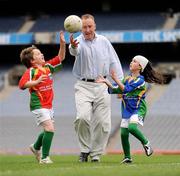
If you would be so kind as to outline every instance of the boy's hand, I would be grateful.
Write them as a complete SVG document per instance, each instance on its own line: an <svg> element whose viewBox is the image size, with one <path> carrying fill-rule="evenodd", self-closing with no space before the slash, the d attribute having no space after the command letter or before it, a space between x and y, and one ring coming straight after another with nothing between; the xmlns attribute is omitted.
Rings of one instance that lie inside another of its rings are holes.
<svg viewBox="0 0 180 176"><path fill-rule="evenodd" d="M46 75L41 75L38 79L33 81L29 81L24 84L23 89L27 88L31 88L37 85L37 84L45 82L45 80L49 77Z"/></svg>
<svg viewBox="0 0 180 176"><path fill-rule="evenodd" d="M41 75L37 80L37 84L45 82L45 80L49 77L46 75Z"/></svg>
<svg viewBox="0 0 180 176"><path fill-rule="evenodd" d="M65 40L64 33L63 31L60 31L60 44L66 44Z"/></svg>

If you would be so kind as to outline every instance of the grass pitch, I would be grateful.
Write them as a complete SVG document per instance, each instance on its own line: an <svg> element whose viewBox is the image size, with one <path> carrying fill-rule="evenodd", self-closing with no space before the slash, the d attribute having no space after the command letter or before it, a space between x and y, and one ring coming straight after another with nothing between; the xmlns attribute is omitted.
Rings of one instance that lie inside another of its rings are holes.
<svg viewBox="0 0 180 176"><path fill-rule="evenodd" d="M50 157L55 163L47 165L42 165L38 164L33 155L0 155L0 176L180 176L180 155L153 155L148 157L144 155L133 155L133 164L119 164L123 157L122 155L106 155L102 156L100 163L90 163L92 162L84 163L78 163L78 156L72 155L54 155Z"/></svg>

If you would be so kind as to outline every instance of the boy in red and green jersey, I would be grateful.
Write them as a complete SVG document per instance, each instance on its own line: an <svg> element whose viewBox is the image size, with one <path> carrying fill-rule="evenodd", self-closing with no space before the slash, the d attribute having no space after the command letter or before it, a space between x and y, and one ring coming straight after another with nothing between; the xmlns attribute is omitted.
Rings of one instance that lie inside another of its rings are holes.
<svg viewBox="0 0 180 176"><path fill-rule="evenodd" d="M31 67L28 69L26 71L23 75L19 83L19 87L22 89L24 89L23 87L24 85L27 81L36 80L42 75L47 75L47 77L46 81L40 83L30 88L29 87L30 97L30 110L32 111L36 109L45 108L50 109L52 108L53 96L54 98L53 83L52 74L62 68L62 64L60 59L59 56L56 56L56 57L46 62L42 68L40 69L36 67Z"/></svg>
<svg viewBox="0 0 180 176"><path fill-rule="evenodd" d="M62 67L62 62L65 58L66 45L64 37L64 34L61 30L60 35L60 47L58 55L51 59L45 62L44 56L38 48L34 46L26 48L22 50L20 55L21 61L27 68L26 72L22 76L19 82L19 88L23 90L27 88L29 89L30 97L30 109L34 116L36 120L37 125L43 127L43 132L39 134L38 138L37 138L36 142L30 145L30 149L34 154L36 158L40 164L48 164L53 163L49 156L50 149L55 130L54 127L54 117L53 104L52 106L54 94L53 89L53 83L52 74L57 71ZM40 153L42 148L42 154Z"/></svg>

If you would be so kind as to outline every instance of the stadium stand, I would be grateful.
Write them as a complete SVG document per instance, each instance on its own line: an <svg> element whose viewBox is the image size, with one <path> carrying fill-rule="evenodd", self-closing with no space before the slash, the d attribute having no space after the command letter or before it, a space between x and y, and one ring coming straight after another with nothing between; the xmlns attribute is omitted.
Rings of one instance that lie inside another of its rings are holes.
<svg viewBox="0 0 180 176"><path fill-rule="evenodd" d="M23 73L25 72L26 68L25 66L21 65L17 65L13 66L9 71L8 74L8 79L9 85L18 85L18 83Z"/></svg>
<svg viewBox="0 0 180 176"><path fill-rule="evenodd" d="M180 145L177 141L179 137L173 134L180 134L179 128L175 127L180 125L178 119L179 115L179 104L180 94L178 90L180 89L180 79L174 79L164 87L157 87L155 95L153 85L150 89L151 95L151 103L149 107L148 113L143 130L145 134L149 137L156 152L162 152L167 151L171 152L179 150ZM0 147L0 151L8 152L29 153L27 147L38 129L34 123L34 119L29 111L29 107L28 105L29 99L28 90L22 91L15 86L14 87L6 98L0 99L1 114L0 119L2 126L0 136L2 143ZM74 101L74 87L75 79L72 75L72 71L66 69L54 75L55 83L54 81L55 95L54 107L55 113L56 135L53 144L53 153L78 153L79 150L75 132L73 126L73 121L74 123L76 113ZM121 108L121 101L114 95L112 98L112 126L111 139L106 152L119 152L122 150L120 144L119 128ZM132 137L132 152L142 152L142 146ZM14 140L12 135L16 133L16 140L20 141L22 140L25 142L14 142L13 147L10 143ZM168 129L168 126L175 126L169 131L171 132L161 130ZM162 139L170 138L170 135L172 135L171 140L167 140L163 141ZM155 96L154 101L152 96L153 94ZM176 137L176 141L172 139ZM22 130L24 135L22 136ZM7 119L11 118L10 121Z"/></svg>
<svg viewBox="0 0 180 176"><path fill-rule="evenodd" d="M168 15L167 16L165 23L163 27L163 29L169 29L167 30L175 29L179 18L179 14L177 13L178 14Z"/></svg>
<svg viewBox="0 0 180 176"><path fill-rule="evenodd" d="M0 17L0 33L4 33L17 32L21 27L25 21L25 16L11 16L7 17Z"/></svg>
<svg viewBox="0 0 180 176"><path fill-rule="evenodd" d="M175 29L180 29L180 13L178 13L176 27L175 25Z"/></svg>
<svg viewBox="0 0 180 176"><path fill-rule="evenodd" d="M66 17L64 14L64 16L62 15L43 15L36 19L36 21L32 28L31 27L30 32L53 32L57 31L65 29L64 28L63 23Z"/></svg>
<svg viewBox="0 0 180 176"><path fill-rule="evenodd" d="M1 71L0 74L0 92L4 87L4 75Z"/></svg>
<svg viewBox="0 0 180 176"><path fill-rule="evenodd" d="M1 143L0 148L0 153L19 153L17 154L29 153L28 147L33 138L39 130L36 126L33 118L28 106L29 98L28 90L22 91L18 89L17 84L19 78L22 72L12 72L15 67L11 67L12 69L10 72L6 69L4 73L0 68L0 126L0 139ZM179 91L180 87L179 72L178 73L173 69L170 70L169 61L166 66L166 73L172 73L172 79L166 86L160 87L155 86L150 87L148 103L149 103L149 110L143 129L142 129L149 138L156 153L157 151L163 152L165 151L174 152L179 151L180 147L180 133L179 122L180 112L178 111L180 95ZM70 70L66 69L54 76L55 98L54 104L56 133L52 148L53 153L79 153L79 149L74 130L73 125L76 113L74 99L74 87L75 80ZM180 16L178 15L166 16L166 14L159 12L146 12L142 12L134 13L130 12L120 13L118 12L114 13L93 13L96 19L97 26L97 30L120 30L124 31L129 30L133 31L140 30L176 29L180 29ZM45 13L42 15L34 16L34 19L26 16L7 16L9 17L0 16L0 32L4 33L15 32L33 32L34 34L47 32L49 33L58 31L64 29L63 24L64 19L69 14L57 14ZM119 129L121 108L121 101L114 95L112 95L112 130L107 152L115 151L119 152L122 151L120 143ZM132 150L136 152L143 150L141 144L137 143L136 139L132 138ZM142 49L146 48L137 44L136 52L142 51L143 54L149 54ZM127 55L132 52L129 46ZM156 54L162 51L152 50ZM122 45L117 44L118 49L122 47ZM10 75L3 76L8 72ZM44 34L42 37L47 38ZM178 59L176 63L180 63ZM14 75L16 79L12 79ZM120 51L120 56L123 51ZM122 58L127 58L127 57L122 56ZM178 66L177 71L180 70ZM50 48L51 52L53 47ZM127 62L125 59L122 61Z"/></svg>
<svg viewBox="0 0 180 176"><path fill-rule="evenodd" d="M5 66L0 66L0 92L3 90L6 85L5 86L6 82L6 76L8 72L8 70L12 67L7 65Z"/></svg>
<svg viewBox="0 0 180 176"><path fill-rule="evenodd" d="M95 18L96 18L97 28L99 30L104 30L102 31L111 30L135 30L133 29L140 30L173 29L173 28L178 29L180 28L180 19L179 13L175 14L173 17L169 17L164 14L165 13L158 12L144 13L146 12L133 13L127 12L125 13L114 13L106 14L108 13L102 14L94 14ZM35 19L33 19L29 16L18 16L0 17L0 32L4 33L13 32L53 32L58 31L62 29L64 29L63 23L65 18L66 18L67 14L61 14L53 15L47 14L45 15L41 15L39 16Z"/></svg>
<svg viewBox="0 0 180 176"><path fill-rule="evenodd" d="M166 22L169 21L168 24L169 25L176 28L180 28L179 23L179 14L173 16L175 17L167 18L167 16L162 13L158 12L144 13L140 12L142 13L121 13L99 14L95 14L96 21L98 28L96 29L101 30L135 30L133 29L140 30L146 30L168 28ZM67 15L50 15L46 14L48 15L42 15L32 20L32 18L28 16L14 16L4 17L0 17L0 32L6 32L4 33L11 32L53 32L61 30L59 29L64 29L63 22L64 20ZM21 29L24 24L26 24L25 28L28 28L26 29Z"/></svg>
<svg viewBox="0 0 180 176"><path fill-rule="evenodd" d="M179 150L180 146L179 140L180 142L179 130L180 120L179 122L180 112L179 113L180 106L179 102L180 98L180 94L178 90L180 89L180 78L174 78L167 87L163 94L155 101L149 109L149 115L146 123L148 127L147 132L151 136L152 142L157 150L164 150L164 152L170 151L172 153L174 149L174 152Z"/></svg>
<svg viewBox="0 0 180 176"><path fill-rule="evenodd" d="M178 90L180 90L180 79L178 78L174 79L173 79L166 90L166 91L163 96L162 96L155 102L154 103L151 108L151 114L155 115L159 115L159 114L163 116L165 115L172 116L172 117L177 115L180 114L179 112L180 104L179 102L180 98L180 94Z"/></svg>
<svg viewBox="0 0 180 176"><path fill-rule="evenodd" d="M102 15L104 14L99 15L95 15L97 25L97 29L100 30L134 30L134 29L138 30L142 30L146 29L147 30L156 29L160 29L162 28L164 23L165 23L166 18L160 13L144 13L140 12L142 13L124 13L114 14L110 14Z"/></svg>
<svg viewBox="0 0 180 176"><path fill-rule="evenodd" d="M154 29L160 29L162 28L164 24L166 19L165 16L160 13L155 12L153 13L122 13L98 14L94 14L96 21L97 26L97 30L125 30L134 30L134 29L138 30L149 29L147 30ZM44 15L36 19L36 23L34 25L31 29L30 32L45 32L49 31L50 32L59 31L60 29L64 29L63 24L64 20L67 15L54 15L48 16L50 15Z"/></svg>

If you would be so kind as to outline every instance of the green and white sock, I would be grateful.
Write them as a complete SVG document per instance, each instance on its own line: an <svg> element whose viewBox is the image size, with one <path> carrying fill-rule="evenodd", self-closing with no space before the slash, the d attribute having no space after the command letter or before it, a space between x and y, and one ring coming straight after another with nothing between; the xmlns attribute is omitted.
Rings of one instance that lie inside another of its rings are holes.
<svg viewBox="0 0 180 176"><path fill-rule="evenodd" d="M49 153L52 141L54 134L54 132L46 131L45 130L44 135L42 142L42 159L47 158L45 157L49 156Z"/></svg>
<svg viewBox="0 0 180 176"><path fill-rule="evenodd" d="M130 148L129 137L129 133L128 128L121 128L121 141L122 145L125 158L127 158L131 159Z"/></svg>
<svg viewBox="0 0 180 176"><path fill-rule="evenodd" d="M34 142L34 147L36 150L40 150L40 149L42 145L42 141L44 134L44 132L40 133L35 143Z"/></svg>

